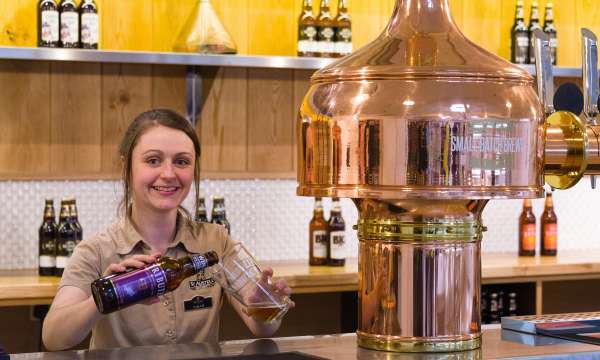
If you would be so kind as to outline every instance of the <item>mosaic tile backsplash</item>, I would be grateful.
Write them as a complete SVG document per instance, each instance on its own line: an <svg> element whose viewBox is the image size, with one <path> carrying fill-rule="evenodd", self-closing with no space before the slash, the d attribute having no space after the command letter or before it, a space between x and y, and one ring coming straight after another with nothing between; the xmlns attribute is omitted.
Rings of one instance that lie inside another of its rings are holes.
<svg viewBox="0 0 600 360"><path fill-rule="evenodd" d="M246 244L260 260L308 259L308 223L312 215L313 199L295 196L296 181L292 180L206 180L201 183L202 193L207 199L208 209L212 206L211 196L220 195L225 197L228 218L232 225L232 236ZM117 219L117 209L122 193L119 181L1 181L0 192L2 198L0 224L0 269L21 269L37 267L38 228L42 221L44 197L54 197L56 211L61 197L76 196L80 220L84 230L84 238L92 235ZM600 189L592 190L587 177L572 189L554 192L555 208L559 221L559 253L564 250L600 248ZM488 230L484 235L483 252L516 252L518 247L517 240L518 218L523 202L519 200L493 200L487 206L482 218ZM347 224L348 256L355 257L357 253L357 238L352 226L357 220L357 212L350 199L342 199L342 211ZM543 199L536 199L534 203L534 212L538 218L543 209ZM184 205L192 211L193 201L191 194ZM329 212L331 202L327 198L324 203L325 211Z"/></svg>

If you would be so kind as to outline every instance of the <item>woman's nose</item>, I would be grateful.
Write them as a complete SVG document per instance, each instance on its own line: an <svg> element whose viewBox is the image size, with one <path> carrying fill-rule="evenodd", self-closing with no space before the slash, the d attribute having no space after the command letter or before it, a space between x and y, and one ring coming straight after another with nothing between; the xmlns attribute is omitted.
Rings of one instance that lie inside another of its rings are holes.
<svg viewBox="0 0 600 360"><path fill-rule="evenodd" d="M165 164L164 164L162 168L161 175L164 178L171 178L175 176L175 174L173 170L173 166L171 164L167 163Z"/></svg>

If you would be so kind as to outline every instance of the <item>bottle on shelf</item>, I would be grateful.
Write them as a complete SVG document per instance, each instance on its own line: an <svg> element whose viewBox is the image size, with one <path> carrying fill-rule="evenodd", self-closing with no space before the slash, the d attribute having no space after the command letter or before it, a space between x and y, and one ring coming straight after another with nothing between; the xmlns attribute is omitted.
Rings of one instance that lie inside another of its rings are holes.
<svg viewBox="0 0 600 360"><path fill-rule="evenodd" d="M335 197L332 200L332 206L330 218L328 223L329 241L329 265L334 266L344 266L345 264L345 223L342 214L339 198Z"/></svg>
<svg viewBox="0 0 600 360"><path fill-rule="evenodd" d="M522 0L518 0L517 2L514 23L511 32L511 62L519 64L524 64L528 63L529 51L529 33L524 18L524 6Z"/></svg>
<svg viewBox="0 0 600 360"><path fill-rule="evenodd" d="M313 57L318 55L317 50L317 24L313 12L313 5L312 0L304 0L302 12L299 19L298 26L298 38L297 55L303 57Z"/></svg>
<svg viewBox="0 0 600 360"><path fill-rule="evenodd" d="M335 35L335 57L342 57L347 55L351 53L353 48L352 45L352 37L351 22L349 14L347 4L347 0L339 0L338 7L338 11L337 15L335 19L336 30Z"/></svg>
<svg viewBox="0 0 600 360"><path fill-rule="evenodd" d="M213 206L211 216L211 222L224 226L227 230L229 235L231 230L230 224L226 216L225 201L223 197L217 196L213 198Z"/></svg>
<svg viewBox="0 0 600 360"><path fill-rule="evenodd" d="M43 221L39 229L39 261L38 274L42 276L51 276L55 274L56 266L56 251L57 229L53 199L46 199L43 218Z"/></svg>
<svg viewBox="0 0 600 360"><path fill-rule="evenodd" d="M79 39L79 15L78 8L74 0L62 0L59 6L60 18L60 45L64 48L77 48L80 46Z"/></svg>
<svg viewBox="0 0 600 360"><path fill-rule="evenodd" d="M103 277L92 282L91 287L93 298L100 313L107 314L119 310L154 296L160 296L177 288L185 278L201 272L206 268L219 262L218 255L212 251L201 255L192 255L177 259L162 257L155 263L143 268Z"/></svg>
<svg viewBox="0 0 600 360"><path fill-rule="evenodd" d="M335 22L331 15L329 6L330 0L321 0L319 14L317 18L317 28L318 26L317 45L318 53L320 57L335 57L335 37L336 27Z"/></svg>
<svg viewBox="0 0 600 360"><path fill-rule="evenodd" d="M78 212L76 204L76 198L69 198L68 202L69 206L69 220L73 229L75 230L76 241L75 245L79 244L83 239L83 230L81 225L78 219Z"/></svg>
<svg viewBox="0 0 600 360"><path fill-rule="evenodd" d="M499 290L498 293L498 318L500 319L505 316L507 311L506 304L505 293L503 290Z"/></svg>
<svg viewBox="0 0 600 360"><path fill-rule="evenodd" d="M63 198L61 201L61 208L59 218L59 222L57 230L56 262L56 276L62 276L64 270L67 265L69 259L72 254L77 242L77 235L70 219L70 212L68 200Z"/></svg>
<svg viewBox="0 0 600 360"><path fill-rule="evenodd" d="M207 211L205 203L205 198L203 197L199 197L198 199L197 206L194 219L199 222L208 222Z"/></svg>
<svg viewBox="0 0 600 360"><path fill-rule="evenodd" d="M487 291L482 289L481 294L481 320L482 324L488 324L489 322L489 298L488 293Z"/></svg>
<svg viewBox="0 0 600 360"><path fill-rule="evenodd" d="M545 10L544 25L543 30L550 38L550 45L552 61L552 64L555 65L557 64L557 48L558 44L557 39L557 31L554 22L554 18L553 5L551 1L546 4Z"/></svg>
<svg viewBox="0 0 600 360"><path fill-rule="evenodd" d="M38 4L38 47L59 47L59 15L58 6L55 0L40 0Z"/></svg>
<svg viewBox="0 0 600 360"><path fill-rule="evenodd" d="M529 59L528 63L532 64L536 63L535 62L534 39L533 38L535 29L542 29L540 22L538 2L533 0L531 8L530 24L528 28L529 36L529 49L528 51L529 55Z"/></svg>
<svg viewBox="0 0 600 360"><path fill-rule="evenodd" d="M498 315L498 294L494 292L490 294L489 308L490 314L489 319L491 324L495 324L500 322L500 319Z"/></svg>
<svg viewBox="0 0 600 360"><path fill-rule="evenodd" d="M556 256L557 252L557 229L558 231L557 217L554 211L553 201L551 191L546 194L544 211L541 216L540 237L540 254L546 256Z"/></svg>
<svg viewBox="0 0 600 360"><path fill-rule="evenodd" d="M79 10L80 30L80 34L79 36L82 48L87 49L98 49L99 37L99 20L98 7L94 0L83 0L80 5Z"/></svg>
<svg viewBox="0 0 600 360"><path fill-rule="evenodd" d="M518 312L517 305L517 300L516 293L511 291L508 295L508 316L517 316Z"/></svg>
<svg viewBox="0 0 600 360"><path fill-rule="evenodd" d="M317 197L314 204L313 217L309 224L309 265L326 265L328 261L328 222L325 220L321 197Z"/></svg>
<svg viewBox="0 0 600 360"><path fill-rule="evenodd" d="M536 230L536 219L532 209L532 204L530 199L524 199L523 208L519 220L519 256L535 256Z"/></svg>

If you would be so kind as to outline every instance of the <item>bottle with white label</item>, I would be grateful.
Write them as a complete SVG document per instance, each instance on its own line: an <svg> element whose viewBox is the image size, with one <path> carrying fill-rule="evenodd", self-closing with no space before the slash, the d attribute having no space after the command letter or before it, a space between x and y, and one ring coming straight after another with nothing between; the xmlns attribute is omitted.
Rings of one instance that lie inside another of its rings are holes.
<svg viewBox="0 0 600 360"><path fill-rule="evenodd" d="M79 14L77 6L74 0L62 0L59 7L60 15L60 45L64 48L77 48L80 46L79 39Z"/></svg>
<svg viewBox="0 0 600 360"><path fill-rule="evenodd" d="M80 19L80 37L81 47L85 49L98 49L99 35L99 21L98 8L94 0L84 0L81 4L79 9Z"/></svg>
<svg viewBox="0 0 600 360"><path fill-rule="evenodd" d="M352 38L351 21L348 12L347 4L347 0L340 0L338 6L338 13L335 20L336 25L335 42L335 57L341 57L346 56L352 52Z"/></svg>
<svg viewBox="0 0 600 360"><path fill-rule="evenodd" d="M554 21L553 4L550 2L546 4L545 13L545 18L543 31L550 37L550 43L552 62L553 66L557 64L557 30L555 26Z"/></svg>
<svg viewBox="0 0 600 360"><path fill-rule="evenodd" d="M38 4L38 47L58 47L59 43L59 17L58 6L55 0L40 0Z"/></svg>
<svg viewBox="0 0 600 360"><path fill-rule="evenodd" d="M56 269L56 257L57 225L55 219L54 203L52 199L46 199L43 218L43 221L39 229L39 261L38 274L42 276L50 276L55 275Z"/></svg>
<svg viewBox="0 0 600 360"><path fill-rule="evenodd" d="M327 265L328 261L328 224L324 217L322 202L320 197L315 198L315 203L313 213L313 217L310 222L309 227L309 265Z"/></svg>
<svg viewBox="0 0 600 360"><path fill-rule="evenodd" d="M345 247L345 223L342 214L339 198L334 197L332 200L332 205L331 214L328 225L329 233L329 265L334 266L344 266L346 254Z"/></svg>
<svg viewBox="0 0 600 360"><path fill-rule="evenodd" d="M317 19L317 25L318 29L317 36L317 51L321 57L335 57L335 40L336 24L330 13L329 0L321 0L320 7L320 12Z"/></svg>
<svg viewBox="0 0 600 360"><path fill-rule="evenodd" d="M304 4L302 7L302 14L300 14L300 19L298 19L298 50L297 52L298 56L317 56L317 21L313 14L313 7L312 0L304 0Z"/></svg>

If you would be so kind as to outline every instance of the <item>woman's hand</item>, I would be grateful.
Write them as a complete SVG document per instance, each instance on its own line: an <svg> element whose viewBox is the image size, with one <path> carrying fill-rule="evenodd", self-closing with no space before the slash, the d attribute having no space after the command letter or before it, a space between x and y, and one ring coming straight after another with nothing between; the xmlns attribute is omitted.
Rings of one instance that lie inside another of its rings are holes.
<svg viewBox="0 0 600 360"><path fill-rule="evenodd" d="M285 301L288 305L288 309L291 309L295 307L295 303L289 298L292 294L292 290L287 284L285 280L281 279L274 283L272 281L273 272L272 268L265 268L262 272L259 282L263 287ZM251 294L249 298L249 303L261 302L261 299L265 299L265 296L259 288L255 293Z"/></svg>
<svg viewBox="0 0 600 360"><path fill-rule="evenodd" d="M135 255L122 261L122 262L109 265L105 271L104 270L103 276L107 276L112 274L116 274L125 272L128 268L135 269L139 269L151 264L155 262L161 255L160 253L156 252L149 255Z"/></svg>
<svg viewBox="0 0 600 360"><path fill-rule="evenodd" d="M103 275L104 276L126 272L128 268L129 269L140 269L145 267L154 263L161 257L161 253L157 252L154 252L150 255L135 255L131 257L126 259L119 263L115 263L108 266ZM159 302L159 298L155 296L140 302L140 304L149 305Z"/></svg>

